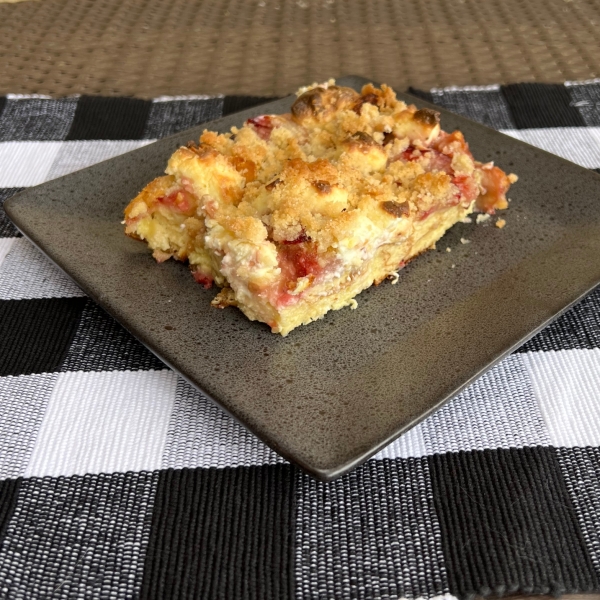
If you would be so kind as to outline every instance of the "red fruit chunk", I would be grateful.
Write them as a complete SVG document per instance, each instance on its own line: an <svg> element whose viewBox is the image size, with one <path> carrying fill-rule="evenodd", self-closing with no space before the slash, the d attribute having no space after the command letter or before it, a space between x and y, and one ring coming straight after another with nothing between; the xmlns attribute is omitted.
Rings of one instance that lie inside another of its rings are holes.
<svg viewBox="0 0 600 600"><path fill-rule="evenodd" d="M437 151L433 150L428 152L429 160L429 171L442 171L452 175L453 171L451 164L453 160L448 156Z"/></svg>
<svg viewBox="0 0 600 600"><path fill-rule="evenodd" d="M442 153L451 156L457 151L464 153L472 158L472 155L462 133L457 130L450 134L444 132L437 138L433 144L433 148Z"/></svg>
<svg viewBox="0 0 600 600"><path fill-rule="evenodd" d="M309 245L303 246L294 243L280 246L278 256L283 278L288 282L294 282L299 278L309 275L315 275L320 271L320 267L317 257L316 249Z"/></svg>
<svg viewBox="0 0 600 600"><path fill-rule="evenodd" d="M421 156L421 154L419 153L415 155L415 147L411 145L409 146L408 146L406 150L405 150L401 153L399 158L404 161L413 161L418 160Z"/></svg>
<svg viewBox="0 0 600 600"><path fill-rule="evenodd" d="M479 196L479 190L472 176L458 175L452 179L452 183L458 187L460 193L469 204Z"/></svg>
<svg viewBox="0 0 600 600"><path fill-rule="evenodd" d="M255 128L257 134L264 140L269 140L274 125L272 117L267 115L264 115L249 119L245 123L250 124Z"/></svg>
<svg viewBox="0 0 600 600"><path fill-rule="evenodd" d="M492 214L498 209L504 209L508 207L508 203L505 195L510 186L510 182L506 174L499 168L495 166L490 169L481 169L482 175L482 185L485 189L486 193L481 195L477 200L477 207L480 211Z"/></svg>
<svg viewBox="0 0 600 600"><path fill-rule="evenodd" d="M193 200L190 193L183 189L178 189L166 196L161 197L157 199L157 202L173 208L183 213L189 213L193 208Z"/></svg>
<svg viewBox="0 0 600 600"><path fill-rule="evenodd" d="M198 270L196 270L191 272L196 282L202 285L206 289L211 289L213 282L213 278L209 275L207 275Z"/></svg>
<svg viewBox="0 0 600 600"><path fill-rule="evenodd" d="M299 278L310 276L316 277L322 270L318 260L316 250L311 244L293 243L280 245L278 251L278 260L281 271L281 278L277 287L273 292L272 301L275 305L280 307L292 305L299 300L300 295L291 294L290 291L294 289L296 282Z"/></svg>

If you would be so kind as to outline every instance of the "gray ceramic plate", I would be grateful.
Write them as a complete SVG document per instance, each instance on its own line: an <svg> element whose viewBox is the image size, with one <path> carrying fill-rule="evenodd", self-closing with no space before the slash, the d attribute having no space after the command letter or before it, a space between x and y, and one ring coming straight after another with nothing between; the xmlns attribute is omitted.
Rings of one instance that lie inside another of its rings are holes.
<svg viewBox="0 0 600 600"><path fill-rule="evenodd" d="M237 309L216 310L209 305L215 291L206 291L194 282L186 267L171 261L157 266L144 244L125 237L121 223L123 208L148 181L162 173L169 155L181 144L198 137L204 127L196 128L21 193L6 202L6 212L26 236L149 349L279 453L321 480L330 480L354 468L432 412L600 283L600 177L571 163L441 109L444 129L461 128L478 160L494 160L500 166L521 176L511 192L512 205L505 215L507 227L457 224L438 245L439 249L421 256L404 269L396 286L386 283L363 292L358 298L358 310L339 310L282 338L262 324L248 321ZM289 111L291 97L209 123L205 126L222 132L254 115ZM340 81L359 89L365 80L351 76ZM424 107L425 103L408 96L404 99ZM460 243L461 236L472 241L467 246Z"/></svg>

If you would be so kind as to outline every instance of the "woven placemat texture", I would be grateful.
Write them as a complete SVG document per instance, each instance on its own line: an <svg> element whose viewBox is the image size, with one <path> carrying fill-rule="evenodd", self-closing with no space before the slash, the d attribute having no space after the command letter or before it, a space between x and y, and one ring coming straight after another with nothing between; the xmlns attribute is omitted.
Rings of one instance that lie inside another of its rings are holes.
<svg viewBox="0 0 600 600"><path fill-rule="evenodd" d="M318 483L282 459L163 364L20 235L3 211L3 201L20 191L259 101L235 96L141 99L92 97L54 99L13 95L0 98L0 600L51 598L182 600L224 598L228 600L477 600L523 594L588 593L577 600L596 600L600 581L600 287L432 415L354 471L330 483ZM600 172L600 82L567 85L524 84L421 91L435 103ZM508 228L515 219L511 209L506 214Z"/></svg>
<svg viewBox="0 0 600 600"><path fill-rule="evenodd" d="M0 93L135 95L150 98L162 94L237 93L268 96L283 95L306 83L353 73L386 82L398 88L521 82L559 82L600 76L600 3L590 0L504 0L492 3L473 0L260 0L45 0L0 5Z"/></svg>

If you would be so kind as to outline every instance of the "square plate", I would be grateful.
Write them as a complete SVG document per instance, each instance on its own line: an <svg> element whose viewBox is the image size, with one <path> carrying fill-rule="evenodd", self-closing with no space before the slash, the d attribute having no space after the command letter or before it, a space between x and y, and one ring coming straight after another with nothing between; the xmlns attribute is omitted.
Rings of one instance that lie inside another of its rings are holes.
<svg viewBox="0 0 600 600"><path fill-rule="evenodd" d="M439 250L426 253L401 270L398 285L382 284L358 295L358 310L343 309L293 331L286 339L270 333L266 325L250 321L237 309L216 310L209 305L215 290L205 290L195 283L186 266L170 261L158 266L145 245L123 235L123 208L151 179L162 174L171 152L190 139L197 139L204 127L223 132L257 114L289 112L292 96L203 125L23 192L5 202L5 210L20 230L97 302L167 364L283 456L322 481L332 480L360 464L436 409L600 283L600 177L586 169L437 107L445 130L462 129L478 161L494 160L503 170L516 172L521 178L511 191L513 203L503 216L507 221L506 229L462 223L452 228L438 245ZM367 80L349 76L338 83L359 89ZM433 105L400 93L398 97L420 107ZM462 236L472 243L460 244Z"/></svg>

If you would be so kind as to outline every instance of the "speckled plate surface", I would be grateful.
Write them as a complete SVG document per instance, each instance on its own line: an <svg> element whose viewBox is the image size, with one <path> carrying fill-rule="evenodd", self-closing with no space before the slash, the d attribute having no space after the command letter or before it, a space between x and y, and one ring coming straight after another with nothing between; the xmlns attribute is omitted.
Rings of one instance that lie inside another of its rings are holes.
<svg viewBox="0 0 600 600"><path fill-rule="evenodd" d="M508 225L501 230L491 225L457 224L438 245L439 250L424 254L401 271L398 286L385 283L358 295L358 310L343 309L281 338L262 324L248 321L237 309L218 310L209 306L215 290L206 291L196 284L185 266L171 261L157 266L145 245L123 235L122 209L148 181L161 174L171 153L181 144L198 137L205 126L222 132L256 114L288 112L292 97L230 116L25 191L5 202L6 212L23 233L103 307L159 357L279 453L321 480L331 480L361 463L433 411L600 283L600 176L557 157L440 109L444 130L461 128L478 160L493 160L505 170L517 172L521 179L511 191L512 205L504 215ZM350 76L339 81L358 89L366 80ZM424 107L428 103L400 94L401 98ZM460 244L461 237L472 243Z"/></svg>

